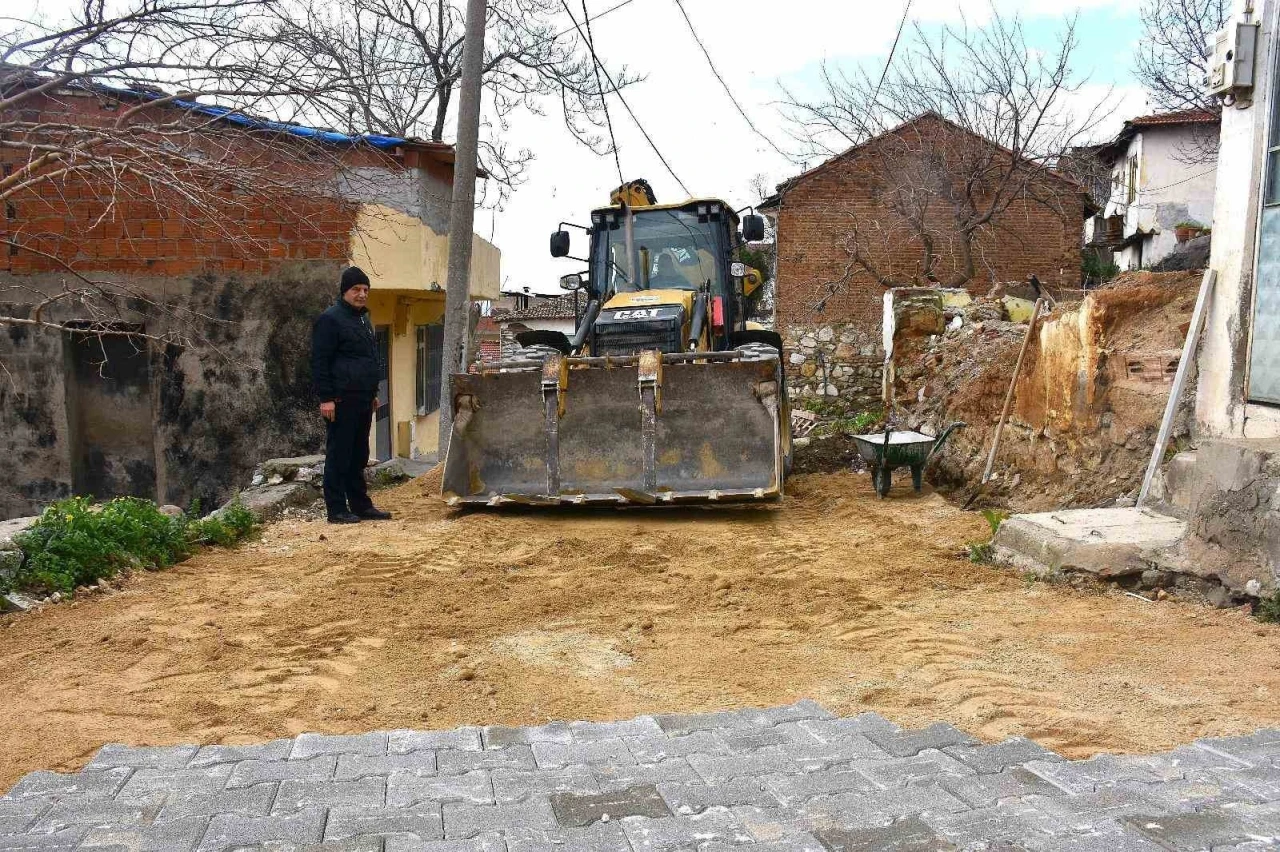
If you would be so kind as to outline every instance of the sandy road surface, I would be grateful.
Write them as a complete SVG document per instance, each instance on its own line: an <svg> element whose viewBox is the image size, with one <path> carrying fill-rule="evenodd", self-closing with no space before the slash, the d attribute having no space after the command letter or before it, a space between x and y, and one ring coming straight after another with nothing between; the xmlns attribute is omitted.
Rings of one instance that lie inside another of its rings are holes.
<svg viewBox="0 0 1280 852"><path fill-rule="evenodd" d="M403 727L444 728L466 723L527 724L552 719L626 718L641 713L775 704L809 696L844 714L872 708L906 725L945 720L989 739L1022 733L1068 755L1165 749L1199 736L1249 730L1280 721L1280 632L1233 613L1033 582L961 559L963 543L983 537L986 523L932 496L876 500L865 476L799 476L784 508L583 514L454 514L424 496L420 482L381 495L398 520L346 529L297 520L278 524L238 552L211 552L167 572L133 577L123 591L0 621L0 791L33 768L76 769L103 743L255 742L305 731L346 732Z"/></svg>

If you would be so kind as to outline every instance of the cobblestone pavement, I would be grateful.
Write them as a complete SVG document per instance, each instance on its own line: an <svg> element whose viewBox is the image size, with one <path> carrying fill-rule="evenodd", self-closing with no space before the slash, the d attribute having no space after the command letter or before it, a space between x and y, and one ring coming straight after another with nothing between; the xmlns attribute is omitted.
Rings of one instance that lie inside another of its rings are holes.
<svg viewBox="0 0 1280 852"><path fill-rule="evenodd" d="M0 850L329 850L346 852L530 852L540 850L839 852L974 849L1029 850L1280 850L1280 730L1203 741L1155 756L1107 756L1071 763L1023 738L986 746L947 724L907 731L874 714L838 719L810 701L791 706L696 715L647 716L616 723L569 722L528 728L470 727L447 731L391 731L348 736L305 735L254 746L104 747L85 769L75 774L31 772L0 800Z"/></svg>

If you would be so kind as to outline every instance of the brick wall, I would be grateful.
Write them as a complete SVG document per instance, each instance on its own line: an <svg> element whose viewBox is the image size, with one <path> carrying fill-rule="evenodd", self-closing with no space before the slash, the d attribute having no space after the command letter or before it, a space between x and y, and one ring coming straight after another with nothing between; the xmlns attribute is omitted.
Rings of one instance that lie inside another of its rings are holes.
<svg viewBox="0 0 1280 852"><path fill-rule="evenodd" d="M874 265L897 283L911 284L919 272L923 253L919 239L883 202L889 170L902 167L895 160L886 168L880 160L900 154L901 140L887 133L847 157L838 158L809 173L783 192L778 215L777 322L781 332L793 325L852 325L869 334L879 335L885 287L853 262L845 244L857 221L861 241ZM974 293L984 293L997 281L1025 280L1032 272L1048 285L1078 287L1080 279L1080 245L1084 216L1083 199L1055 178L1046 176L1031 194L1020 196L975 239L978 274L965 285ZM938 238L933 251L940 259L935 274L944 282L960 266L950 211L935 203L927 208L926 220ZM962 158L974 147L974 137L938 121L924 131L924 146L932 151L954 151ZM820 310L816 305L829 291L828 284L846 279ZM946 146L964 133L965 145Z"/></svg>
<svg viewBox="0 0 1280 852"><path fill-rule="evenodd" d="M190 196L165 180L148 180L145 175L128 174L113 186L96 173L75 173L40 183L10 198L0 222L0 269L19 275L73 270L159 276L236 273L255 275L269 274L286 262L346 259L359 201L338 196L337 176L340 165L403 171L405 165L373 149L334 151L331 156L304 153L297 141L283 135L257 137L234 131L211 131L206 126L197 134L178 137L181 143L200 149L208 155L244 164L244 174L272 177L257 181L215 183L206 172L189 175ZM93 96L38 97L24 104L27 117L91 128L115 122L120 105ZM0 153L6 175L26 161L26 151L11 149Z"/></svg>

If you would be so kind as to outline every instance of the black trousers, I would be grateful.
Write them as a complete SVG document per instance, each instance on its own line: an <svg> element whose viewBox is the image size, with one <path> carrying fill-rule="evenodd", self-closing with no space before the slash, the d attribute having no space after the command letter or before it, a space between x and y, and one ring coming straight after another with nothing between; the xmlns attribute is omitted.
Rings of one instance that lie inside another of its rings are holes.
<svg viewBox="0 0 1280 852"><path fill-rule="evenodd" d="M323 492L327 510L330 515L349 511L359 513L372 507L363 473L369 457L369 435L373 416L372 395L348 394L336 401L334 420L327 423L326 456L323 477Z"/></svg>

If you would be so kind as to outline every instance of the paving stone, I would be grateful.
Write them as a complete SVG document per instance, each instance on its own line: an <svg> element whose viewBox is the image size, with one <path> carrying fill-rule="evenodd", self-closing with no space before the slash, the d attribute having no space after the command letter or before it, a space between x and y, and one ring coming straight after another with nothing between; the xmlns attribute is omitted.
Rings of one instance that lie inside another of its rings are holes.
<svg viewBox="0 0 1280 852"><path fill-rule="evenodd" d="M799 814L819 825L830 825L856 828L880 825L898 818L930 812L960 812L968 809L967 805L935 784L924 784L868 793L853 792L812 799L796 808Z"/></svg>
<svg viewBox="0 0 1280 852"><path fill-rule="evenodd" d="M324 779L290 779L281 782L271 813L280 814L319 807L355 806L368 807L380 807L385 804L387 781L381 777L369 777L354 781L335 781Z"/></svg>
<svg viewBox="0 0 1280 852"><path fill-rule="evenodd" d="M387 806L403 808L430 802L457 802L471 804L485 804L494 802L494 789L487 771L474 771L457 775L434 777L424 777L413 773L393 772L387 779Z"/></svg>
<svg viewBox="0 0 1280 852"><path fill-rule="evenodd" d="M1127 816L1166 812L1165 806L1147 794L1155 789L1147 785L1126 782L1121 784L1104 786L1095 791L1069 795L1044 796L1032 795L1023 801L1050 816L1071 830L1085 830L1104 822L1117 821Z"/></svg>
<svg viewBox="0 0 1280 852"><path fill-rule="evenodd" d="M778 747L780 751L792 758L806 772L825 770L833 767L869 761L884 761L892 758L863 735L850 735L831 742L824 742L810 736L810 740L791 739Z"/></svg>
<svg viewBox="0 0 1280 852"><path fill-rule="evenodd" d="M54 799L8 799L0 798L0 836L19 833L24 831L32 825L46 812L54 806Z"/></svg>
<svg viewBox="0 0 1280 852"><path fill-rule="evenodd" d="M43 834L27 833L0 837L0 849L4 852L14 852L18 850L40 850L40 852L71 852L79 847L81 842L91 829L90 826L79 825L56 832Z"/></svg>
<svg viewBox="0 0 1280 852"><path fill-rule="evenodd" d="M393 833L384 838L383 852L507 852L508 848L502 836L496 833L486 833L470 839L461 840L425 841L411 834Z"/></svg>
<svg viewBox="0 0 1280 852"><path fill-rule="evenodd" d="M855 770L845 770L802 774L777 774L765 776L763 782L767 790L782 804L788 806L798 804L814 797L849 792L868 792L879 788L866 776Z"/></svg>
<svg viewBox="0 0 1280 852"><path fill-rule="evenodd" d="M561 722L554 722L542 726L523 728L488 726L482 729L482 741L485 748L499 748L515 744L551 743L568 744L574 742L573 734L568 724Z"/></svg>
<svg viewBox="0 0 1280 852"><path fill-rule="evenodd" d="M168 797L156 819L164 821L198 817L208 817L220 814L236 814L246 816L265 816L269 814L276 797L278 786L274 781L249 787L207 791L189 790L175 792Z"/></svg>
<svg viewBox="0 0 1280 852"><path fill-rule="evenodd" d="M763 808L775 808L781 804L778 798L766 787L764 778L740 778L712 785L700 781L664 783L656 787L674 814L685 815L700 812L710 807L718 806L731 807L748 805Z"/></svg>
<svg viewBox="0 0 1280 852"><path fill-rule="evenodd" d="M601 792L600 784L585 765L547 770L494 770L491 774L494 798L498 805L523 801L534 796L543 796L555 793L597 794Z"/></svg>
<svg viewBox="0 0 1280 852"><path fill-rule="evenodd" d="M736 752L745 752L772 746L778 746L788 742L788 738L774 727L766 727L757 729L728 729L722 732L721 736L730 749ZM815 739L811 741L818 745L824 745Z"/></svg>
<svg viewBox="0 0 1280 852"><path fill-rule="evenodd" d="M1145 766L1121 761L1110 755L1099 755L1089 760L1080 762L1065 762L1029 761L1025 767L1067 792L1075 794L1095 791L1097 785L1125 781L1137 781L1145 783L1153 783L1162 779Z"/></svg>
<svg viewBox="0 0 1280 852"><path fill-rule="evenodd" d="M938 783L946 790L974 807L983 807L994 804L1002 799L1037 795L1047 797L1066 795L1063 791L1039 776L1022 767L1014 767L1001 772L992 774L964 776L943 776L938 778Z"/></svg>
<svg viewBox="0 0 1280 852"><path fill-rule="evenodd" d="M750 843L754 840L735 815L726 808L711 808L701 813L675 819L653 819L638 817L623 820L623 828L634 852L668 852L672 850L695 850L715 842L734 844Z"/></svg>
<svg viewBox="0 0 1280 852"><path fill-rule="evenodd" d="M217 852L271 842L300 843L316 844L321 841L326 812L324 808L314 808L285 815L261 817L247 817L236 815L220 815L213 818L199 848L200 852Z"/></svg>
<svg viewBox="0 0 1280 852"><path fill-rule="evenodd" d="M338 806L330 809L324 830L324 841L328 841L367 836L384 837L391 834L409 834L422 841L442 840L444 836L441 806L437 804L415 806L408 808L365 807Z"/></svg>
<svg viewBox="0 0 1280 852"><path fill-rule="evenodd" d="M661 736L664 731L653 716L641 716L634 719L617 722L597 722L575 721L570 723L570 729L576 742L584 743L604 739L613 739L631 737Z"/></svg>
<svg viewBox="0 0 1280 852"><path fill-rule="evenodd" d="M1257 839L1251 832L1249 824L1237 814L1225 809L1211 809L1205 811L1172 815L1151 814L1147 815L1136 815L1125 818L1124 823L1136 830L1139 834L1173 849L1206 849L1228 844L1238 844Z"/></svg>
<svg viewBox="0 0 1280 852"><path fill-rule="evenodd" d="M801 770L800 765L783 751L775 747L762 749L750 753L730 756L692 755L687 758L689 764L707 783L717 783L740 777L758 776L775 773L797 773Z"/></svg>
<svg viewBox="0 0 1280 852"><path fill-rule="evenodd" d="M421 775L435 775L437 771L437 760L436 753L432 751L417 751L403 754L372 756L344 754L338 756L334 779L339 781L352 780L372 776L387 776L394 772L408 772Z"/></svg>
<svg viewBox="0 0 1280 852"><path fill-rule="evenodd" d="M913 756L926 749L940 749L948 746L967 745L974 745L978 742L972 737L948 724L938 723L921 730L888 731L882 728L869 730L864 733L871 742L895 757L908 757Z"/></svg>
<svg viewBox="0 0 1280 852"><path fill-rule="evenodd" d="M524 769L531 770L537 768L531 747L527 745L514 745L499 749L480 751L441 750L437 753L438 771L440 775L460 774L478 770L509 769Z"/></svg>
<svg viewBox="0 0 1280 852"><path fill-rule="evenodd" d="M830 828L814 830L814 835L829 852L948 852L957 848L945 839L938 836L931 827L915 817L909 817L888 825L857 829Z"/></svg>
<svg viewBox="0 0 1280 852"><path fill-rule="evenodd" d="M601 739L584 743L563 744L551 742L535 742L531 747L538 768L552 768L573 765L586 765L602 763L625 765L637 762L623 739Z"/></svg>
<svg viewBox="0 0 1280 852"><path fill-rule="evenodd" d="M653 763L672 757L686 757L692 754L727 755L732 752L724 738L715 733L703 731L681 736L668 737L664 735L640 737L628 737L623 740L638 763Z"/></svg>
<svg viewBox="0 0 1280 852"><path fill-rule="evenodd" d="M118 803L160 803L169 797L190 793L211 794L225 789L232 769L230 764L208 766L193 770L141 769L135 771L114 798Z"/></svg>
<svg viewBox="0 0 1280 852"><path fill-rule="evenodd" d="M1137 834L1125 825L1112 822L1104 822L1086 832L1070 834L1062 837L1046 840L1040 848L1040 852L1168 852L1165 847Z"/></svg>
<svg viewBox="0 0 1280 852"><path fill-rule="evenodd" d="M17 782L4 797L5 801L35 798L50 800L69 795L105 798L113 797L124 785L134 770L129 766L101 771L86 770L72 774L64 774L40 770L29 773Z"/></svg>
<svg viewBox="0 0 1280 852"><path fill-rule="evenodd" d="M1273 728L1260 730L1250 734L1241 736L1203 739L1195 742L1196 746L1221 754L1233 757L1253 766L1261 766L1270 764L1273 758L1280 757L1280 729Z"/></svg>
<svg viewBox="0 0 1280 852"><path fill-rule="evenodd" d="M330 779L334 776L337 760L336 755L321 755L310 759L275 761L250 760L235 764L227 783L228 788L249 786L265 782L307 778Z"/></svg>
<svg viewBox="0 0 1280 852"><path fill-rule="evenodd" d="M139 805L105 801L99 798L86 798L72 797L61 800L41 816L38 822L29 830L33 833L52 833L75 825L135 825L154 820L160 808L158 804Z"/></svg>
<svg viewBox="0 0 1280 852"><path fill-rule="evenodd" d="M187 768L197 768L220 764L235 763L248 760L275 761L287 759L293 746L293 739L282 739L254 745L210 745L202 746L187 764Z"/></svg>
<svg viewBox="0 0 1280 852"><path fill-rule="evenodd" d="M777 805L763 807L751 805L740 805L729 808L755 842L770 842L782 840L808 831L815 826L804 816L797 814L795 810Z"/></svg>
<svg viewBox="0 0 1280 852"><path fill-rule="evenodd" d="M561 827L581 828L599 821L635 816L654 818L670 817L672 813L654 785L639 785L632 787L599 794L558 793L550 795L549 800L558 823Z"/></svg>
<svg viewBox="0 0 1280 852"><path fill-rule="evenodd" d="M813 700L805 699L790 705L771 708L754 708L741 711L742 715L753 724L770 726L788 722L794 722L802 720L831 720L837 717Z"/></svg>
<svg viewBox="0 0 1280 852"><path fill-rule="evenodd" d="M678 736L700 731L717 731L724 732L730 729L748 729L756 727L744 711L721 711L712 713L696 714L665 714L657 716L656 720L661 729L669 735Z"/></svg>
<svg viewBox="0 0 1280 852"><path fill-rule="evenodd" d="M91 829L86 835L80 848L97 850L101 852L174 852L189 852L196 849L208 827L209 821L208 817L195 817L136 827L104 826Z"/></svg>
<svg viewBox="0 0 1280 852"><path fill-rule="evenodd" d="M929 781L940 781L946 777L960 777L976 775L975 771L943 751L928 749L911 758L877 761L861 761L851 766L879 786L889 788Z"/></svg>
<svg viewBox="0 0 1280 852"><path fill-rule="evenodd" d="M564 828L557 830L521 830L506 838L508 852L629 852L630 847L621 823L616 821L604 823L598 822L584 828Z"/></svg>
<svg viewBox="0 0 1280 852"><path fill-rule="evenodd" d="M630 787L640 784L658 784L676 782L689 782L702 780L699 776L684 758L670 758L649 764L591 764L590 769L600 786L602 792Z"/></svg>
<svg viewBox="0 0 1280 852"><path fill-rule="evenodd" d="M357 735L325 735L310 733L300 735L296 738L289 756L291 760L299 760L321 755L356 754L370 756L386 755L388 751L388 734L383 731Z"/></svg>
<svg viewBox="0 0 1280 852"><path fill-rule="evenodd" d="M162 768L175 769L185 767L198 751L197 746L134 747L117 744L108 744L99 751L85 768L89 770L102 770L116 767L151 768Z"/></svg>
<svg viewBox="0 0 1280 852"><path fill-rule="evenodd" d="M1194 746L1181 746L1167 753L1151 755L1117 756L1115 761L1120 765L1136 765L1165 781L1180 780L1200 771L1223 768L1230 769L1246 768L1248 764L1230 756Z"/></svg>
<svg viewBox="0 0 1280 852"><path fill-rule="evenodd" d="M1011 844L1018 848L1035 849L1038 845L1066 832L1062 824L1040 810L1024 802L1008 801L990 807L945 814L932 813L921 817L939 836L961 848L972 848L981 843L992 845L1003 843Z"/></svg>
<svg viewBox="0 0 1280 852"><path fill-rule="evenodd" d="M1059 755L1028 739L1021 737L1017 737L992 745L960 746L950 746L942 750L978 773L998 773L1011 766L1019 765L1034 760L1053 762L1063 760Z"/></svg>
<svg viewBox="0 0 1280 852"><path fill-rule="evenodd" d="M806 832L788 836L787 838L766 842L756 842L745 844L732 844L713 842L699 847L701 852L829 852L813 835Z"/></svg>
<svg viewBox="0 0 1280 852"><path fill-rule="evenodd" d="M469 726L447 731L431 731L397 730L388 733L388 752L392 754L401 754L413 751L441 749L448 749L460 751L482 751L481 728Z"/></svg>
<svg viewBox="0 0 1280 852"><path fill-rule="evenodd" d="M447 804L443 806L444 831L446 839L466 839L484 832L514 833L526 829L554 829L558 827L550 804L545 799L512 805L479 805Z"/></svg>
<svg viewBox="0 0 1280 852"><path fill-rule="evenodd" d="M875 713L864 713L856 717L827 720L802 720L797 724L825 742L831 742L853 735L865 736L872 732L890 734L902 731L897 725Z"/></svg>
<svg viewBox="0 0 1280 852"><path fill-rule="evenodd" d="M1251 799L1258 802L1280 800L1280 767L1266 767L1260 766L1245 768L1217 768L1192 774L1191 778L1203 781L1211 779L1238 790L1237 798L1242 800Z"/></svg>

